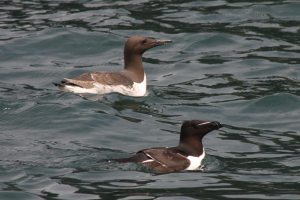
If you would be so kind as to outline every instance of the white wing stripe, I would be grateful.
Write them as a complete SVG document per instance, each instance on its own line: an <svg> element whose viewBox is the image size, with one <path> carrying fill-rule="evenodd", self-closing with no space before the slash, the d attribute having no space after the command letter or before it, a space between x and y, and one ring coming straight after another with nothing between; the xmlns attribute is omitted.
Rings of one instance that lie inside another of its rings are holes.
<svg viewBox="0 0 300 200"><path fill-rule="evenodd" d="M166 167L168 166L164 164L152 157L151 155L144 152L148 157L152 159L152 161L158 162L160 164L165 167ZM147 161L147 160L146 159L146 161Z"/></svg>

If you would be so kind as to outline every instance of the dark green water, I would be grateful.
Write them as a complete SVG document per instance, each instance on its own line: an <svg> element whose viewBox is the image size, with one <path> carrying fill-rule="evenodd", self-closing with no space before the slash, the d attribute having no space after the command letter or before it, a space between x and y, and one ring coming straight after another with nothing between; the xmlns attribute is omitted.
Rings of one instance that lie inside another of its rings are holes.
<svg viewBox="0 0 300 200"><path fill-rule="evenodd" d="M300 40L300 2L296 0L235 0L185 1L181 0L158 1L151 0L111 1L66 0L62 1L44 0L0 0L0 200L58 200L117 199L121 200L140 199L172 200L219 199L300 199ZM88 71L120 69L123 63L122 50L126 38L115 34L126 36L138 34L173 40L171 45L150 50L143 58L148 78L148 96L140 98L127 97L116 94L107 95L104 99L96 101L88 100L75 95L61 92L51 83ZM172 146L178 143L180 123L188 119L218 120L227 126L206 136L204 141L207 153L204 172L186 172L158 175L153 175L135 164L121 165L105 162L105 159L127 156L139 149L156 146Z"/></svg>

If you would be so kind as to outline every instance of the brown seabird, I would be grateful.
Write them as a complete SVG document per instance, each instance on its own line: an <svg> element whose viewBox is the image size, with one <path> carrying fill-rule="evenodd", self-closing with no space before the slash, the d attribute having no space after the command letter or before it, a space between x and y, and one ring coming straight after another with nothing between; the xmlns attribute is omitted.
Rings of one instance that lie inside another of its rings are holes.
<svg viewBox="0 0 300 200"><path fill-rule="evenodd" d="M58 84L56 84L59 88L65 91L81 94L87 93L94 94L103 94L115 92L130 96L142 96L146 95L146 76L143 65L142 60L142 56L145 51L154 47L166 44L171 42L171 40L160 40L150 37L136 36L132 36L126 41L124 48L124 63L125 65L123 70L114 72L88 72L76 77L72 78L65 78Z"/></svg>

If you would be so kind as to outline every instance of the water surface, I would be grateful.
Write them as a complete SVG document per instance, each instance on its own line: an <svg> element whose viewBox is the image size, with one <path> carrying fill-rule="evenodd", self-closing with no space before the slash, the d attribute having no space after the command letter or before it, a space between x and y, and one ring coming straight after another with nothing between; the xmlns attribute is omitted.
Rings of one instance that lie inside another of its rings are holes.
<svg viewBox="0 0 300 200"><path fill-rule="evenodd" d="M297 0L239 1L230 0L192 1L171 0L167 1L136 0L126 1L67 0L61 1L0 1L0 10L0 199L10 200L97 199L154 199L158 200L233 199L299 199L300 177L300 143L299 124L300 102L300 52L299 41L300 23L299 10L300 4ZM119 70L123 64L122 52L126 37L137 34L173 40L171 45L154 48L144 54L144 63L148 81L148 96L137 98L111 94L95 101L59 91L53 84L65 77L72 77L87 71L106 70ZM177 145L181 121L188 119L204 119L221 121L225 127L206 136L204 140L207 154L204 172L198 171L156 175L135 164L120 165L107 162L107 159L128 156L139 149L155 146L170 146Z"/></svg>

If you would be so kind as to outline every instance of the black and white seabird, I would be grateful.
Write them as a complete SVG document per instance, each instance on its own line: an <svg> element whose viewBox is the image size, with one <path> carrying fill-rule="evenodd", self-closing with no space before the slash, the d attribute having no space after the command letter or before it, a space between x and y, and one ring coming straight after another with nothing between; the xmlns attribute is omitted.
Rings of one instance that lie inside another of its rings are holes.
<svg viewBox="0 0 300 200"><path fill-rule="evenodd" d="M115 161L122 162L132 162L139 163L157 173L167 173L185 170L194 170L199 169L203 160L205 156L205 151L202 142L203 137L208 133L214 130L216 130L222 127L220 123L216 121L191 120L183 122L181 128L179 145L175 147L159 147L144 149L139 151L131 157L127 158L116 159Z"/></svg>
<svg viewBox="0 0 300 200"><path fill-rule="evenodd" d="M87 93L94 94L103 94L115 92L130 96L142 96L146 95L146 76L143 65L142 60L142 56L145 51L154 47L166 44L171 42L171 40L160 40L150 37L136 36L132 36L126 41L124 49L124 69L120 71L112 72L88 72L76 77L72 78L65 78L58 84L59 88L65 91L81 94Z"/></svg>

